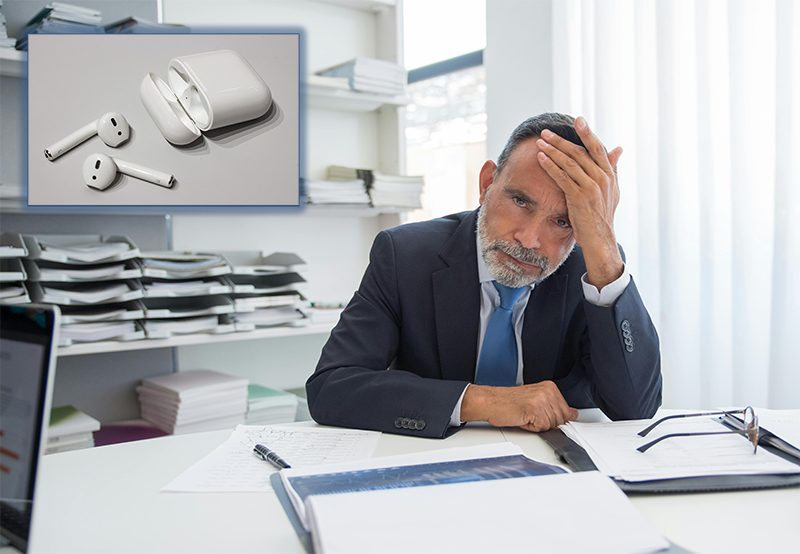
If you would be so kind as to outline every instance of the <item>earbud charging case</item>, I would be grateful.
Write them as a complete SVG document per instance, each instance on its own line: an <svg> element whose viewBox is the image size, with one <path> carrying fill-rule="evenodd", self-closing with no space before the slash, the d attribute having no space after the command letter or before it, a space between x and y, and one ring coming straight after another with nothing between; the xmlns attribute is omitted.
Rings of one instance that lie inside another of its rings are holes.
<svg viewBox="0 0 800 554"><path fill-rule="evenodd" d="M165 138L173 144L184 145L195 141L203 132L255 119L265 114L272 105L272 94L266 83L240 54L231 50L221 50L175 58L170 61L168 72L168 84L153 73L149 73L140 84L140 97L146 109Z"/></svg>

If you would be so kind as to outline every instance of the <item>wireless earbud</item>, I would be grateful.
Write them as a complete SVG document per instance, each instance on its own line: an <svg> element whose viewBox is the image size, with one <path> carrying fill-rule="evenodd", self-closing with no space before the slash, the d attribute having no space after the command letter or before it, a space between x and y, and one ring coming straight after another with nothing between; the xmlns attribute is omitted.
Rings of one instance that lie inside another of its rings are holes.
<svg viewBox="0 0 800 554"><path fill-rule="evenodd" d="M113 158L103 154L95 153L88 157L85 162L83 168L84 182L89 186L101 190L105 189L110 186L115 179L118 172L168 188L172 186L174 180L173 175L154 170L137 164Z"/></svg>
<svg viewBox="0 0 800 554"><path fill-rule="evenodd" d="M95 121L88 124L44 150L45 157L50 160L54 160L79 144L97 134L106 145L113 147L119 146L130 138L130 127L124 116L118 112L108 112Z"/></svg>

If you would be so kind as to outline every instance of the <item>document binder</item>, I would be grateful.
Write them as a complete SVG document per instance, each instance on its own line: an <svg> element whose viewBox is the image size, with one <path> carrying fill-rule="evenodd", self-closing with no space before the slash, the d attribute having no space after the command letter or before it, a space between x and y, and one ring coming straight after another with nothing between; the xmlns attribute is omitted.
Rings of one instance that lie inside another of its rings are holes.
<svg viewBox="0 0 800 554"><path fill-rule="evenodd" d="M615 479L616 484L626 493L678 493L728 491L784 487L800 485L800 474L759 475L727 475L699 476L695 477L634 482L623 481ZM585 450L569 438L559 429L553 429L539 434L554 450L560 459L574 471L592 471L598 469ZM781 455L776 449L760 440L758 445L777 455ZM781 456L800 465L800 461Z"/></svg>

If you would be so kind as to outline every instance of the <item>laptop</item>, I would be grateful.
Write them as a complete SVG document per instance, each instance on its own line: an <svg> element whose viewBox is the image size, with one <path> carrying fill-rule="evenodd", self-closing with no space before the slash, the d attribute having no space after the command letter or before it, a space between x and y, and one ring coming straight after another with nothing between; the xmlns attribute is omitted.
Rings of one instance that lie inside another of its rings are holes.
<svg viewBox="0 0 800 554"><path fill-rule="evenodd" d="M45 451L54 383L60 313L57 307L37 305L0 305L0 534L13 546L23 552L27 551L32 519L36 475L39 462Z"/></svg>

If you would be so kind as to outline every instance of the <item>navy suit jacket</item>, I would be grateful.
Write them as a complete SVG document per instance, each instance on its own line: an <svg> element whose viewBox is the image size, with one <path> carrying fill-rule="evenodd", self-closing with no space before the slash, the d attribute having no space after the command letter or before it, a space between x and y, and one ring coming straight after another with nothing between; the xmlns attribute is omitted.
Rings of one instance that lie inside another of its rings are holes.
<svg viewBox="0 0 800 554"><path fill-rule="evenodd" d="M451 414L466 385L474 381L477 359L481 295L478 273L476 235L477 210L380 232L373 244L369 264L361 284L324 347L318 366L306 384L310 413L317 423L430 437L445 437ZM612 307L600 307L585 301L580 279L586 270L581 250L577 246L562 266L553 274L534 287L525 311L522 336L524 383L554 380L571 408L598 407L612 419L651 418L661 403L661 378L658 336L632 280Z"/></svg>

